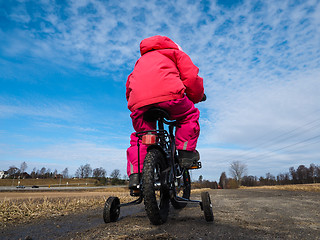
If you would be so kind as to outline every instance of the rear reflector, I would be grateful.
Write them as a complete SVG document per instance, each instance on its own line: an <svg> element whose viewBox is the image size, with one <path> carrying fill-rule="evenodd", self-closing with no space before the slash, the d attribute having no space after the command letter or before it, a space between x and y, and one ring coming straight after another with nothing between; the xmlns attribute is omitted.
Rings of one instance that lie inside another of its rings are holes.
<svg viewBox="0 0 320 240"><path fill-rule="evenodd" d="M156 142L156 135L152 134L145 134L147 135L143 135L142 138L142 144L149 145L155 144Z"/></svg>

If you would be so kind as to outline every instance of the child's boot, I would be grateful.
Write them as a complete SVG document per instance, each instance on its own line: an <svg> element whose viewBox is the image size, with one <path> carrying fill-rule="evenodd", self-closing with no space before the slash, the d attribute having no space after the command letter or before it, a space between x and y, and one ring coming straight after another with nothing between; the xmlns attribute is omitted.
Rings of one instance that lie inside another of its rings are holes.
<svg viewBox="0 0 320 240"><path fill-rule="evenodd" d="M200 160L200 156L198 151L197 150L191 151L182 150L178 150L179 156L179 162L181 167L188 168L188 169L193 168L198 168L199 164L198 161Z"/></svg>
<svg viewBox="0 0 320 240"><path fill-rule="evenodd" d="M133 196L140 196L141 191L140 191L139 187L140 184L139 179L140 181L139 176L139 174L138 173L134 173L129 176L129 183L130 195Z"/></svg>

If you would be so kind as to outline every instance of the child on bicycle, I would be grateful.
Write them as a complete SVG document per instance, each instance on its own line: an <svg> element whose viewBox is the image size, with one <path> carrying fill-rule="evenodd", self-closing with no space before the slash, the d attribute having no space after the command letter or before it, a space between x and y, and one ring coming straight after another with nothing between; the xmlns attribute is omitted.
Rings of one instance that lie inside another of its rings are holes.
<svg viewBox="0 0 320 240"><path fill-rule="evenodd" d="M172 120L177 120L176 133L176 146L179 156L179 161L182 167L189 168L195 165L200 158L199 153L195 150L200 131L199 122L200 111L193 104L200 102L204 96L203 79L198 76L199 69L192 62L189 56L183 52L179 45L175 43L166 36L155 36L142 40L140 44L140 50L141 56L136 63L133 71L128 77L126 84L126 98L128 102L128 107L131 112L132 124L136 132L143 131L152 130L156 128L155 123L145 122L142 115L151 107L159 107L168 111ZM133 132L131 136L130 146L127 150L127 173L129 177L129 188L134 189L139 184L138 167L138 139ZM140 144L140 171L143 167L143 162L147 152L147 146Z"/></svg>

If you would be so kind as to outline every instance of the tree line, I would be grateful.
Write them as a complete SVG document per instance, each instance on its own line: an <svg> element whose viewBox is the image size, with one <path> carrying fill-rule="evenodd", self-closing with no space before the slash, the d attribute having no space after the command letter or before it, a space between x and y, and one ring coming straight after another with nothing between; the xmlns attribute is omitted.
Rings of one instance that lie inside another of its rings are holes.
<svg viewBox="0 0 320 240"><path fill-rule="evenodd" d="M13 165L9 167L9 169L5 171L4 177L9 178L43 178L41 179L48 178L72 178L73 176L77 178L95 178L100 179L107 178L107 174L106 170L102 167L94 168L94 169L88 164L82 165L78 167L74 175L69 174L69 169L65 168L61 173L56 169L52 171L50 168L43 167L38 169L33 167L33 170L29 172L25 172L28 167L27 162L23 162L19 168ZM120 169L115 169L111 173L109 178L121 181ZM123 177L126 179L126 176Z"/></svg>
<svg viewBox="0 0 320 240"><path fill-rule="evenodd" d="M312 163L308 168L304 165L299 165L296 170L294 167L290 167L288 172L279 174L275 176L270 173L266 173L264 178L264 176L259 177L250 175L245 175L247 168L246 164L239 161L235 161L230 164L229 170L232 178L228 178L225 172L221 174L219 182L219 187L224 188L235 188L241 186L253 186L276 185L301 184L316 183L320 183L320 166Z"/></svg>

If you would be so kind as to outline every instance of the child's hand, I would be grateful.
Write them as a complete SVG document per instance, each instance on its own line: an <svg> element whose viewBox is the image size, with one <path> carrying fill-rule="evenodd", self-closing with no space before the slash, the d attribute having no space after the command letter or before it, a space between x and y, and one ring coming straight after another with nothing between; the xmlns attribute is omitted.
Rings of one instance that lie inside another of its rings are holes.
<svg viewBox="0 0 320 240"><path fill-rule="evenodd" d="M202 102L206 101L207 97L206 98L206 94L204 94L200 102Z"/></svg>

